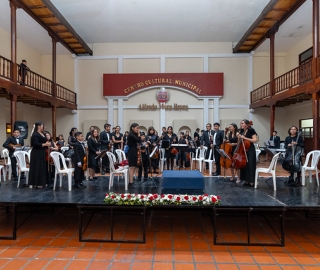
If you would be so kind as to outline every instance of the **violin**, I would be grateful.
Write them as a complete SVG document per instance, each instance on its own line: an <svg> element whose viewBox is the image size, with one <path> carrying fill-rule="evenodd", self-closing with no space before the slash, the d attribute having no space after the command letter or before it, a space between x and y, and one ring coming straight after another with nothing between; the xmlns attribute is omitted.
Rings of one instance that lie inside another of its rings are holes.
<svg viewBox="0 0 320 270"><path fill-rule="evenodd" d="M83 171L86 171L88 166L88 159L87 155L88 149L86 145L85 147L85 155L83 159L83 163L82 168Z"/></svg>
<svg viewBox="0 0 320 270"><path fill-rule="evenodd" d="M237 146L234 153L232 157L232 167L236 169L243 169L246 165L248 161L246 152L248 151L250 147L250 143L248 140L240 139L239 140Z"/></svg>
<svg viewBox="0 0 320 270"><path fill-rule="evenodd" d="M295 173L293 172L299 172L301 169L301 164L300 160L302 153L302 148L300 145L296 144L296 145L292 143L293 144L289 147L288 147L286 151L284 160L282 164L283 169L289 172ZM299 139L300 135L301 137L301 132L299 132L297 136L296 142L298 143Z"/></svg>
<svg viewBox="0 0 320 270"><path fill-rule="evenodd" d="M173 155L177 155L179 152L177 148L173 147L170 152L172 156ZM176 142L176 137L172 140L175 142Z"/></svg>
<svg viewBox="0 0 320 270"><path fill-rule="evenodd" d="M221 144L220 149L224 150L224 152L228 155L230 159L227 158L222 156L220 158L220 163L221 167L228 169L229 168L232 166L232 148L231 144L225 141ZM225 128L225 133L228 134L229 130L228 128Z"/></svg>

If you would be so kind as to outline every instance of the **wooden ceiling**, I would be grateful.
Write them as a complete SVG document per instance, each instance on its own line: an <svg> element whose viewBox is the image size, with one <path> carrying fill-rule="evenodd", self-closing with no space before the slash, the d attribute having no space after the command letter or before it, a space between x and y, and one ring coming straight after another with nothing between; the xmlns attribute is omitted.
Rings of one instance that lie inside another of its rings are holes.
<svg viewBox="0 0 320 270"><path fill-rule="evenodd" d="M238 43L233 50L234 53L248 53L254 50L268 38L272 34L277 32L280 25L284 23L306 0L271 0L254 23L250 27Z"/></svg>
<svg viewBox="0 0 320 270"><path fill-rule="evenodd" d="M277 101L275 105L277 107L283 107L291 105L312 99L312 95L310 94L300 94L300 95L289 97L282 100Z"/></svg>
<svg viewBox="0 0 320 270"><path fill-rule="evenodd" d="M26 12L34 19L45 29L49 32L49 35L68 49L72 54L81 55L92 55L93 52L61 14L55 7L50 0L11 0L15 3Z"/></svg>

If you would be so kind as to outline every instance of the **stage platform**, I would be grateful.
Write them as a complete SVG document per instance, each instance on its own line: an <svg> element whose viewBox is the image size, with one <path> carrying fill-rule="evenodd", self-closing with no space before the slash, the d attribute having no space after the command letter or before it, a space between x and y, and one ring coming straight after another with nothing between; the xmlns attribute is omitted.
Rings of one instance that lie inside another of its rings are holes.
<svg viewBox="0 0 320 270"><path fill-rule="evenodd" d="M308 212L317 213L320 209L320 190L315 181L311 184L306 180L306 186L297 187L285 186L284 182L286 178L278 178L277 183L277 189L275 192L272 186L272 179L268 178L260 178L259 185L257 189L241 186L221 177L204 177L204 193L219 195L221 198L221 205L217 207L163 206L158 207L107 206L103 201L105 194L109 192L108 187L109 176L102 176L93 182L85 181L86 189L76 189L69 192L67 188L67 181L63 181L63 187L57 187L54 192L51 187L46 187L42 189L31 189L27 187L16 187L17 182L2 182L0 188L0 204L7 209L13 209L14 213L12 217L13 227L12 237L5 237L4 239L16 239L16 231L18 227L16 217L19 213L16 209L29 206L38 207L45 207L66 206L75 207L79 213L79 241L100 241L95 238L91 239L84 236L85 229L88 224L83 227L82 222L86 219L86 215L93 215L98 212L105 212L112 215L115 211L120 209L131 214L136 211L142 219L142 236L140 240L132 242L143 243L146 241L145 233L146 213L153 210L161 209L166 211L183 209L184 210L199 210L208 213L212 216L214 236L214 244L224 244L255 245L250 238L251 231L250 230L251 218L256 214L271 215L274 225L279 228L277 235L279 240L269 245L284 245L285 231L284 233L285 212L292 210L300 210ZM248 236L246 240L226 242L219 242L219 219L231 217L235 215L242 215L246 220L247 229ZM128 190L129 193L156 193L161 194L163 178L158 177L153 180L149 179L143 182L135 182L133 187ZM110 191L124 193L124 179L120 179L119 183L116 176L114 184ZM122 242L129 242L132 240L119 240L113 238L111 232L111 239L101 241ZM113 222L113 216L111 216L111 222ZM263 245L268 245L268 243L263 243Z"/></svg>

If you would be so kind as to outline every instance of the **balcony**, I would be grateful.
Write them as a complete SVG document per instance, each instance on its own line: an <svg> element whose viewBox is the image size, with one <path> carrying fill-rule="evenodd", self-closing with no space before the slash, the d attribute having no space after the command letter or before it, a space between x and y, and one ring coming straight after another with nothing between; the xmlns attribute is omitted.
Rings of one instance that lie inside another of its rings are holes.
<svg viewBox="0 0 320 270"><path fill-rule="evenodd" d="M45 108L49 108L53 106L72 109L73 110L77 108L76 101L77 100L76 93L58 84L56 84L52 81L30 70L27 69L24 84L22 85L21 77L19 76L21 68L17 63L16 67L17 81L13 83L13 77L11 73L12 67L12 61L4 57L0 56L0 97L10 98L10 94L17 96L17 101Z"/></svg>

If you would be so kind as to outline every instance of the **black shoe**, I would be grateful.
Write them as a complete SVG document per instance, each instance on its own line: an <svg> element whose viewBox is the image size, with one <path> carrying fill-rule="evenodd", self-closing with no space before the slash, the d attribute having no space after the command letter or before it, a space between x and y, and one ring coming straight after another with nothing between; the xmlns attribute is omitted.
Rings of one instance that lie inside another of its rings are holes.
<svg viewBox="0 0 320 270"><path fill-rule="evenodd" d="M21 175L20 179L26 179L25 175Z"/></svg>
<svg viewBox="0 0 320 270"><path fill-rule="evenodd" d="M94 180L97 180L99 178L97 177L93 177Z"/></svg>
<svg viewBox="0 0 320 270"><path fill-rule="evenodd" d="M89 181L95 181L97 179L91 178L89 178Z"/></svg>
<svg viewBox="0 0 320 270"><path fill-rule="evenodd" d="M84 188L86 188L86 186L81 182L79 185Z"/></svg>
<svg viewBox="0 0 320 270"><path fill-rule="evenodd" d="M75 184L73 187L76 189L83 189L86 187L82 184Z"/></svg>
<svg viewBox="0 0 320 270"><path fill-rule="evenodd" d="M110 170L108 169L107 168L106 173L110 173Z"/></svg>
<svg viewBox="0 0 320 270"><path fill-rule="evenodd" d="M101 175L105 175L105 171L103 171L102 170Z"/></svg>
<svg viewBox="0 0 320 270"><path fill-rule="evenodd" d="M12 181L18 181L18 177L16 176L12 178Z"/></svg>
<svg viewBox="0 0 320 270"><path fill-rule="evenodd" d="M211 174L213 175L211 176L220 176L220 174L216 172Z"/></svg>
<svg viewBox="0 0 320 270"><path fill-rule="evenodd" d="M130 188L134 187L134 183L130 183L129 181L128 187Z"/></svg>

